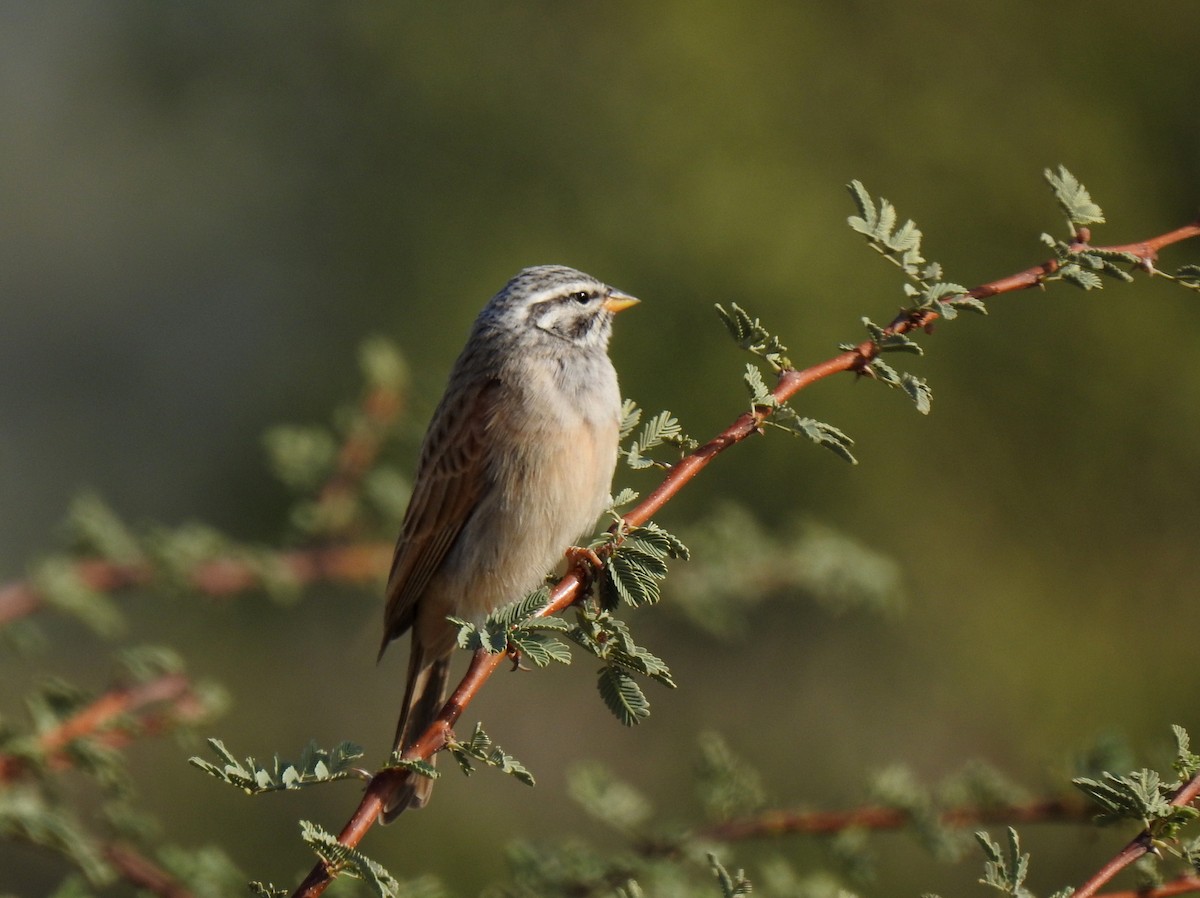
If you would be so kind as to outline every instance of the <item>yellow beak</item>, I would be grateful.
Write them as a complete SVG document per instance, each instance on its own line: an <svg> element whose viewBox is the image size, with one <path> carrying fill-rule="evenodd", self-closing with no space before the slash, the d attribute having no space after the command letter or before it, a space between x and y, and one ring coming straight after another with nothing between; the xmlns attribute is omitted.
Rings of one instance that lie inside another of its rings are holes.
<svg viewBox="0 0 1200 898"><path fill-rule="evenodd" d="M602 305L604 309L614 314L629 308L639 303L640 299L618 292L614 292L607 297Z"/></svg>

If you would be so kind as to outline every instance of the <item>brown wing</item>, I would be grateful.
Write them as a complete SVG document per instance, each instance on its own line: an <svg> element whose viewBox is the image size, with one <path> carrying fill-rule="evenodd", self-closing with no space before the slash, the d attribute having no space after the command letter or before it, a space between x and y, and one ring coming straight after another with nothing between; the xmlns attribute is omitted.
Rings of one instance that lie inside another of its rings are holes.
<svg viewBox="0 0 1200 898"><path fill-rule="evenodd" d="M403 634L413 623L419 599L446 556L487 487L486 442L485 437L499 383L491 379L459 391L453 398L445 397L437 410L424 442L412 494L395 551L388 586L381 656L389 641Z"/></svg>

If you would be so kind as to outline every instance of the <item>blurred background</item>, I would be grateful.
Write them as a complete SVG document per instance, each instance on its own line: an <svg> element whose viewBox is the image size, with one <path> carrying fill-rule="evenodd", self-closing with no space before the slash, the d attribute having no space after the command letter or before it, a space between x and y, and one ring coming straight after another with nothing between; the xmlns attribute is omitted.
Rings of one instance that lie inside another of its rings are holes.
<svg viewBox="0 0 1200 898"><path fill-rule="evenodd" d="M624 393L652 411L669 407L695 437L711 436L744 408L743 362L711 308L737 301L783 337L797 365L819 362L862 334L861 315L885 322L904 301L897 274L843 224L852 207L843 185L856 177L925 230L925 255L970 286L1040 261L1042 230L1066 236L1041 169L1065 163L1109 214L1097 243L1139 240L1191 221L1200 205L1200 4L1165 0L1131 11L1116 0L1061 2L654 3L3 4L0 18L0 578L20 579L33 556L60 544L59 521L80 489L94 489L132 522L204 521L249 541L275 541L289 498L265 470L260 435L276 422L319 423L359 389L355 347L371 333L392 337L412 365L413 414L398 463L410 471L416 442L475 312L521 266L559 261L588 271L645 300L618 324L613 350ZM1035 790L1061 780L1066 758L1112 731L1150 755L1168 746L1172 722L1200 729L1194 649L1200 376L1189 350L1200 338L1194 294L1142 279L1095 294L1064 287L995 299L990 314L939 325L922 359L900 360L934 388L933 414L922 418L901 394L845 377L817 385L794 404L855 437L858 467L776 432L725 455L659 517L680 532L734 499L770 528L817 520L896 560L908 600L901 616L828 615L807 601L767 603L732 645L681 625L669 608L635 616L638 638L672 664L680 689L647 688L655 714L637 730L622 730L595 697L593 665L497 679L469 714L539 776L536 791L496 774L444 778L429 809L370 835L363 849L402 876L432 871L463 895L497 878L508 837L595 833L563 793L571 760L602 759L681 819L697 730L714 729L762 771L773 804L844 808L865 800L865 779L896 761L932 781L972 757L989 760ZM182 648L193 672L221 680L234 702L214 729L238 754L296 754L308 739L360 741L373 759L386 750L402 688L403 650L375 665L380 592L324 589L289 610L256 597L218 605L142 596L120 600L134 618L127 640L157 639ZM311 862L294 824L302 815L336 831L358 796L352 784L250 801L185 765L193 749L162 741L136 749L140 795L180 845L221 844L254 878L292 884ZM50 669L102 689L110 649L73 622L46 620L54 647L44 658L3 658L0 709L12 715L31 677ZM1123 840L1046 827L1024 830L1038 892L1083 879ZM876 894L969 893L980 873L977 858L945 868L887 836ZM28 895L48 892L63 874L56 858L3 846L1 888ZM1195 243L1166 251L1163 268L1200 259ZM736 846L726 854L754 878L753 848ZM624 474L625 483L646 491L653 477Z"/></svg>

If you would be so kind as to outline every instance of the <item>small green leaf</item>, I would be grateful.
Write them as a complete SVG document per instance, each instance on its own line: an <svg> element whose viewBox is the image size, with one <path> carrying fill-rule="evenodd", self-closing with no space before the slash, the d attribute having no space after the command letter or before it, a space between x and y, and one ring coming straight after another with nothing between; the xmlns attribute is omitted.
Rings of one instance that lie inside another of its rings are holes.
<svg viewBox="0 0 1200 898"><path fill-rule="evenodd" d="M552 661L570 665L572 658L569 647L558 639L543 633L519 629L511 635L512 644L523 658L530 660L538 667L545 667Z"/></svg>
<svg viewBox="0 0 1200 898"><path fill-rule="evenodd" d="M1008 837L1008 851L1006 856L999 845L991 840L986 832L976 832L975 836L986 857L984 878L980 880L981 883L1016 898L1032 898L1032 893L1024 887L1024 881L1028 873L1029 854L1020 852L1019 838L1015 829L1009 827L1007 831Z"/></svg>
<svg viewBox="0 0 1200 898"><path fill-rule="evenodd" d="M707 856L713 873L722 891L723 898L744 898L752 893L753 889L751 882L746 878L743 870L738 870L735 875L730 874L718 860L715 854L709 853Z"/></svg>
<svg viewBox="0 0 1200 898"><path fill-rule="evenodd" d="M757 318L751 318L747 312L736 304L732 304L729 311L719 304L715 305L717 313L733 338L741 348L763 358L777 371L792 367L786 356L787 349L778 338L770 334Z"/></svg>
<svg viewBox="0 0 1200 898"><path fill-rule="evenodd" d="M1200 290L1200 265L1190 264L1179 267L1173 276L1185 286L1191 289Z"/></svg>
<svg viewBox="0 0 1200 898"><path fill-rule="evenodd" d="M651 521L637 528L629 537L646 551L656 554L660 557L666 557L687 561L690 556L689 550L678 537Z"/></svg>
<svg viewBox="0 0 1200 898"><path fill-rule="evenodd" d="M1078 263L1068 263L1061 268L1058 273L1062 280L1073 285L1085 290L1099 289L1103 287L1103 282L1100 276L1092 271L1084 269Z"/></svg>
<svg viewBox="0 0 1200 898"><path fill-rule="evenodd" d="M1044 170L1044 176L1052 188L1059 205L1075 228L1088 225L1104 223L1105 219L1102 210L1092 200L1088 191L1064 166L1060 165L1057 172L1048 168Z"/></svg>
<svg viewBox="0 0 1200 898"><path fill-rule="evenodd" d="M873 200L861 182L855 179L850 182L847 187L860 214L847 219L852 229L867 236L874 234L878 220L878 214Z"/></svg>
<svg viewBox="0 0 1200 898"><path fill-rule="evenodd" d="M804 436L852 464L858 464L856 460L849 448L854 445L853 439L834 426L811 418L802 417L790 406L784 405L779 408L771 418L767 419L766 423L794 434Z"/></svg>
<svg viewBox="0 0 1200 898"><path fill-rule="evenodd" d="M650 715L650 707L644 693L634 678L623 670L609 665L600 668L598 675L598 689L606 705L624 726L634 726Z"/></svg>
<svg viewBox="0 0 1200 898"><path fill-rule="evenodd" d="M758 367L752 363L747 363L744 380L748 388L753 406L772 407L777 404Z"/></svg>
<svg viewBox="0 0 1200 898"><path fill-rule="evenodd" d="M1178 725L1172 725L1172 731L1176 740L1177 754L1173 767L1181 779L1191 779L1200 769L1200 757L1190 750L1190 737L1186 729Z"/></svg>
<svg viewBox="0 0 1200 898"><path fill-rule="evenodd" d="M916 355L923 355L923 348L905 334L896 332L883 332L875 342L881 352L906 352Z"/></svg>
<svg viewBox="0 0 1200 898"><path fill-rule="evenodd" d="M474 769L472 762L476 761L497 769L532 787L536 784L533 775L523 765L493 742L483 729L481 724L477 723L471 737L467 742L451 741L446 746L465 774L470 775Z"/></svg>
<svg viewBox="0 0 1200 898"><path fill-rule="evenodd" d="M639 493L627 487L621 490L616 496L610 497L609 508L610 512L615 514L624 508L630 505L639 498Z"/></svg>
<svg viewBox="0 0 1200 898"><path fill-rule="evenodd" d="M398 898L401 883L381 865L355 849L340 843L335 836L310 821L300 820L302 839L312 848L325 864L332 876L345 874L362 881L376 898Z"/></svg>
<svg viewBox="0 0 1200 898"><path fill-rule="evenodd" d="M901 386L913 401L918 411L922 414L928 414L931 409L932 393L931 389L924 380L908 373L901 373Z"/></svg>
<svg viewBox="0 0 1200 898"><path fill-rule="evenodd" d="M625 399L622 405L622 416L619 434L619 439L623 441L630 435L637 426L641 419L642 415L642 411L633 400Z"/></svg>
<svg viewBox="0 0 1200 898"><path fill-rule="evenodd" d="M206 743L222 763L220 767L198 757L189 758L189 763L212 776L251 795L277 791L297 789L310 785L340 780L361 775L352 764L363 756L362 748L350 742L343 742L330 752L322 749L312 742L302 751L300 760L294 763L282 759L276 754L270 767L261 765L251 756L243 762L236 759L220 740L209 738Z"/></svg>
<svg viewBox="0 0 1200 898"><path fill-rule="evenodd" d="M870 363L869 367L879 381L890 387L900 387L901 383L901 378L899 373L893 368L881 359L877 358Z"/></svg>

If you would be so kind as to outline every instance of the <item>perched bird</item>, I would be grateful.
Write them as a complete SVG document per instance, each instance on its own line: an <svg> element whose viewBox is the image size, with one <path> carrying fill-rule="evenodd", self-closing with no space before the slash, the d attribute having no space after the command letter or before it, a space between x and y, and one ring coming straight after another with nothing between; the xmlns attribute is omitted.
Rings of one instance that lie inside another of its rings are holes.
<svg viewBox="0 0 1200 898"><path fill-rule="evenodd" d="M525 268L485 305L475 322L424 437L410 501L401 528L388 584L381 657L389 642L412 629L407 684L395 740L397 751L410 746L435 719L445 700L449 666L458 630L446 617L481 621L489 612L532 591L578 537L591 527L607 504L617 456L621 406L616 374L607 353L614 315L639 301L590 276L562 265ZM433 780L414 776L392 799L381 815L386 823L406 809L428 802Z"/></svg>

